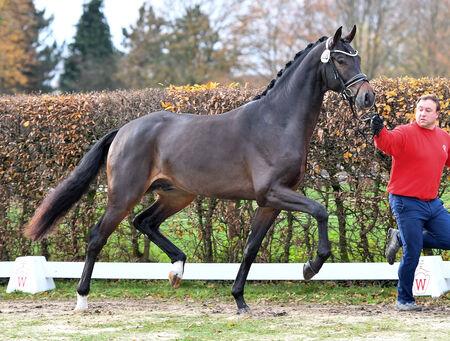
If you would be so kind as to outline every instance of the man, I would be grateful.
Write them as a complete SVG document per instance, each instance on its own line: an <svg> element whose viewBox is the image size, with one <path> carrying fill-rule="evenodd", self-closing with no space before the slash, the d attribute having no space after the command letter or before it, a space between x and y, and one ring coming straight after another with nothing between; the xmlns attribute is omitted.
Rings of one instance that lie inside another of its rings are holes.
<svg viewBox="0 0 450 341"><path fill-rule="evenodd" d="M443 202L437 198L438 190L444 166L450 166L450 137L447 132L435 125L440 112L440 104L436 95L428 94L421 97L417 103L414 123L400 126L390 131L384 127L382 117L377 115L372 118L371 125L376 147L392 157L392 165L388 187L390 207L396 219L398 230L390 229L388 233L386 256L389 263L393 265L397 251L403 246L403 253L398 272L399 279L396 306L397 310L415 311L422 310L415 303L412 291L415 271L423 248L450 249L450 215L443 206Z"/></svg>

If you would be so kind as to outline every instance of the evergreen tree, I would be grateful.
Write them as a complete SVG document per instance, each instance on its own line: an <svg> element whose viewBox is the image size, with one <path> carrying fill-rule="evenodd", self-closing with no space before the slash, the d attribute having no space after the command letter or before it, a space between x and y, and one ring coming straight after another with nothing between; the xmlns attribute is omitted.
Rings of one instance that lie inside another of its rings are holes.
<svg viewBox="0 0 450 341"><path fill-rule="evenodd" d="M53 18L44 19L44 11L37 11L32 0L0 0L0 91L8 93L18 92L47 91L51 90L49 82L53 77L54 70L60 58L60 50L55 43L51 46L46 46L44 42L41 38L41 33L47 30Z"/></svg>
<svg viewBox="0 0 450 341"><path fill-rule="evenodd" d="M45 10L40 11L32 11L32 15L34 18L34 26L27 29L27 33L29 38L30 43L28 46L29 53L33 55L34 62L30 63L24 72L28 79L27 85L23 89L24 91L31 92L41 91L46 92L52 91L53 89L50 83L51 80L54 76L56 67L61 59L62 50L54 41L52 45L46 46L39 39L41 33L47 30L53 19L54 18L44 19Z"/></svg>
<svg viewBox="0 0 450 341"><path fill-rule="evenodd" d="M103 0L92 0L88 3L83 5L83 13L76 27L77 31L73 42L69 46L69 55L64 62L64 70L60 80L60 88L64 91L86 91L108 89L112 89L118 86L116 77L117 69L117 61L118 53L115 49L112 42L109 26L102 11L103 4Z"/></svg>

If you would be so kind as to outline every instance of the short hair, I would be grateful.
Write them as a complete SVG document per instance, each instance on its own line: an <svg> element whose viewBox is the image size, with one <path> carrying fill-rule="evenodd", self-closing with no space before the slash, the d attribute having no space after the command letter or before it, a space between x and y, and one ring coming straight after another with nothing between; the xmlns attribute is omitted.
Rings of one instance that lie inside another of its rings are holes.
<svg viewBox="0 0 450 341"><path fill-rule="evenodd" d="M438 97L434 94L424 94L426 95L422 95L417 102L416 105L422 100L431 100L435 102L436 106L436 112L439 112L440 110L440 103Z"/></svg>

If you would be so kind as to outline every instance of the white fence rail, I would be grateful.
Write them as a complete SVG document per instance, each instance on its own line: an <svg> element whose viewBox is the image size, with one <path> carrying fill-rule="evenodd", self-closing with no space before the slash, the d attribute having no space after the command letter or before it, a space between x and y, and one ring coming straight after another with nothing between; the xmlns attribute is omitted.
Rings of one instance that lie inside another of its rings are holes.
<svg viewBox="0 0 450 341"><path fill-rule="evenodd" d="M7 292L18 290L33 293L55 289L54 278L79 278L82 273L84 262L46 262L45 257L37 257L18 257L15 262L0 262L0 277L10 277ZM325 263L321 270L313 279L318 280L396 280L399 262L391 266L385 263ZM450 262L443 262L440 256L421 257L415 275L415 281L413 289L416 295L430 295L434 297L438 297L450 289ZM168 274L172 269L172 264L168 263L107 263L97 262L94 268L92 278L101 279L166 279ZM248 280L303 280L303 263L254 263L248 275ZM183 279L188 280L234 280L240 265L236 263L186 263Z"/></svg>
<svg viewBox="0 0 450 341"><path fill-rule="evenodd" d="M391 265L384 263L325 263L319 273L312 280L397 280L398 263ZM92 278L103 279L166 279L172 265L168 263L114 263L96 262ZM253 263L247 280L303 280L303 263ZM188 280L234 280L239 268L240 264L236 263L186 263L183 279ZM80 278L84 264L84 262L46 262L46 277L59 278ZM0 262L0 278L9 278L13 270L14 262ZM441 266L445 278L450 280L450 261L444 261Z"/></svg>

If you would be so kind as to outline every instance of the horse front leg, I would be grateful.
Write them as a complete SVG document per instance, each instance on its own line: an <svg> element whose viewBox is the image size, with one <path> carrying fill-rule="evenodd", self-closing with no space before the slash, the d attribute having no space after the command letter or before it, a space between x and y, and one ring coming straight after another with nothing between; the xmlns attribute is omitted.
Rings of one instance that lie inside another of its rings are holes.
<svg viewBox="0 0 450 341"><path fill-rule="evenodd" d="M237 313L239 314L249 312L250 309L247 305L244 299L244 287L251 266L257 254L263 240L268 230L273 223L280 211L268 207L264 208L258 208L252 224L251 230L245 245L243 253L243 259L234 283L232 289L232 295L234 296L238 309Z"/></svg>
<svg viewBox="0 0 450 341"><path fill-rule="evenodd" d="M324 263L329 257L331 253L328 236L328 213L323 205L313 200L308 198L293 190L286 187L278 186L266 191L264 196L257 202L263 206L269 206L280 210L297 211L307 213L314 217L317 222L319 235L318 250L316 258L312 261L308 261L304 266L303 271L304 279L309 280L316 274L318 273Z"/></svg>
<svg viewBox="0 0 450 341"><path fill-rule="evenodd" d="M312 216L316 219L318 226L318 230L319 236L317 256L313 261L309 260L308 262L304 264L303 271L303 275L305 280L310 280L313 276L317 274L326 260L330 257L331 251L328 234L328 214L325 209L320 203L314 202L316 204L321 206L323 210L319 209L318 214Z"/></svg>

